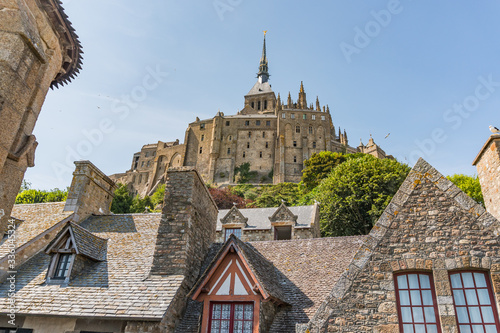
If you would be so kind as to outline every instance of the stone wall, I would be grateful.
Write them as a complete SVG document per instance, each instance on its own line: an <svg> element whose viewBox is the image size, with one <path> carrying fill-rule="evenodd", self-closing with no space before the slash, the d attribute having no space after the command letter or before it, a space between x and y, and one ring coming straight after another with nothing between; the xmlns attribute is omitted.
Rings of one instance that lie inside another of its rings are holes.
<svg viewBox="0 0 500 333"><path fill-rule="evenodd" d="M172 301L162 321L162 328L167 332L172 332L183 314L186 296L194 284L200 272L201 265L210 245L215 241L216 221L218 211L216 205L197 171L190 167L168 169L167 175L164 204L154 256L151 275L183 275L184 279L176 295Z"/></svg>
<svg viewBox="0 0 500 333"><path fill-rule="evenodd" d="M500 220L500 135L492 135L487 141L473 163L476 166L486 207L489 212L498 219Z"/></svg>
<svg viewBox="0 0 500 333"><path fill-rule="evenodd" d="M457 332L457 326L450 286L449 273L455 270L475 269L489 272L497 301L500 295L500 248L497 235L500 231L500 223L476 203L424 161L420 160L403 184L355 256L348 269L341 277L315 315L310 324L300 328L298 332L399 332L394 281L394 273L414 271L429 272L433 276L440 321L443 333Z"/></svg>
<svg viewBox="0 0 500 333"><path fill-rule="evenodd" d="M76 168L74 172L71 186L69 190L65 206L63 211L72 211L75 213L74 222L82 221L91 214L110 214L110 208L116 186L114 182L89 161L75 161Z"/></svg>

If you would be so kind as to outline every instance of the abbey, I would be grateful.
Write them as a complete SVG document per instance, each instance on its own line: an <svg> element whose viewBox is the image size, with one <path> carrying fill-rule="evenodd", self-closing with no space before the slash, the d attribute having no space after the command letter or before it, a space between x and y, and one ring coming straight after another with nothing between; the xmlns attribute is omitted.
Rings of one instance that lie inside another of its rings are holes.
<svg viewBox="0 0 500 333"><path fill-rule="evenodd" d="M110 176L114 181L128 185L129 192L142 195L151 194L165 178L165 173L168 167L195 166L206 183L229 184L234 182L235 168L245 163L250 163L250 171L257 171L252 183L267 183L296 182L300 181L304 160L310 158L312 154L324 151L352 153L359 152L369 153L379 158L386 158L386 153L371 140L365 147L362 143L356 148L349 146L346 131L336 131L328 105L321 106L317 96L315 103L308 104L304 87L301 81L297 100L293 101L289 92L286 103L282 102L280 95L276 96L269 82L268 60L266 53L266 41L264 36L263 50L257 75L257 81L244 98L244 107L235 115L226 115L220 111L211 119L200 120L190 123L186 131L184 143L174 142L160 142L143 146L140 152L134 154L131 167L127 172Z"/></svg>

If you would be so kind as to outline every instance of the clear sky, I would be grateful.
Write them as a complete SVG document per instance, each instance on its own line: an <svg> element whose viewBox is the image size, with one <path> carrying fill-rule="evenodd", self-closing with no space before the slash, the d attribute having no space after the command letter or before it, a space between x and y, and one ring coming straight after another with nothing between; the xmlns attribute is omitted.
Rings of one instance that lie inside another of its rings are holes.
<svg viewBox="0 0 500 333"><path fill-rule="evenodd" d="M285 99L290 90L295 101L302 80L310 103L318 96L322 105L329 104L335 127L346 129L350 146L358 146L360 137L366 145L370 134L386 152L412 166L420 155L445 175L457 173L474 174L476 169L470 165L489 135L488 125L500 126L500 2L491 0L478 2L449 0L436 1L338 0L323 1L199 0L190 1L152 0L148 1L112 0L65 0L63 5L82 42L84 53L83 69L76 80L66 86L49 92L34 132L39 143L36 153L35 167L28 170L25 177L36 188L47 189L70 186L75 159L88 159L108 175L130 169L132 157L144 144L178 139L183 142L188 122L213 117L219 109L228 116L243 107L244 96L254 84L262 47L263 30L267 30L267 51L272 88Z"/></svg>

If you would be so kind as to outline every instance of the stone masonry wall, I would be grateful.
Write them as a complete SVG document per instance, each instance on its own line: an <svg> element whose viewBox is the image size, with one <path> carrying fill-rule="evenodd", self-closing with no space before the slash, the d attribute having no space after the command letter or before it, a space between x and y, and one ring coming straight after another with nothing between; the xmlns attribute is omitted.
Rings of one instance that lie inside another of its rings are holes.
<svg viewBox="0 0 500 333"><path fill-rule="evenodd" d="M342 276L307 327L300 327L299 332L399 332L394 281L394 273L409 271L431 272L433 277L440 319L443 333L457 332L457 327L450 284L448 276L451 271L463 269L489 270L496 299L500 298L500 248L498 238L500 223L482 208L434 169L421 160L410 174L359 250L347 270Z"/></svg>
<svg viewBox="0 0 500 333"><path fill-rule="evenodd" d="M486 207L488 211L498 219L500 220L500 140L500 135L492 135L480 153L479 157L475 162Z"/></svg>

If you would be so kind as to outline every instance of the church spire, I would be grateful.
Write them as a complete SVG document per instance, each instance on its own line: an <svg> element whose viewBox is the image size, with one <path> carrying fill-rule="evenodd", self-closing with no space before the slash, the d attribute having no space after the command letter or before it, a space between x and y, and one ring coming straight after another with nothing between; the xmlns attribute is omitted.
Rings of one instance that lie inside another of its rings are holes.
<svg viewBox="0 0 500 333"><path fill-rule="evenodd" d="M268 82L269 78L268 67L268 62L266 54L266 40L265 38L267 31L266 29L264 32L264 37L262 55L260 60L259 71L257 74L260 83Z"/></svg>

